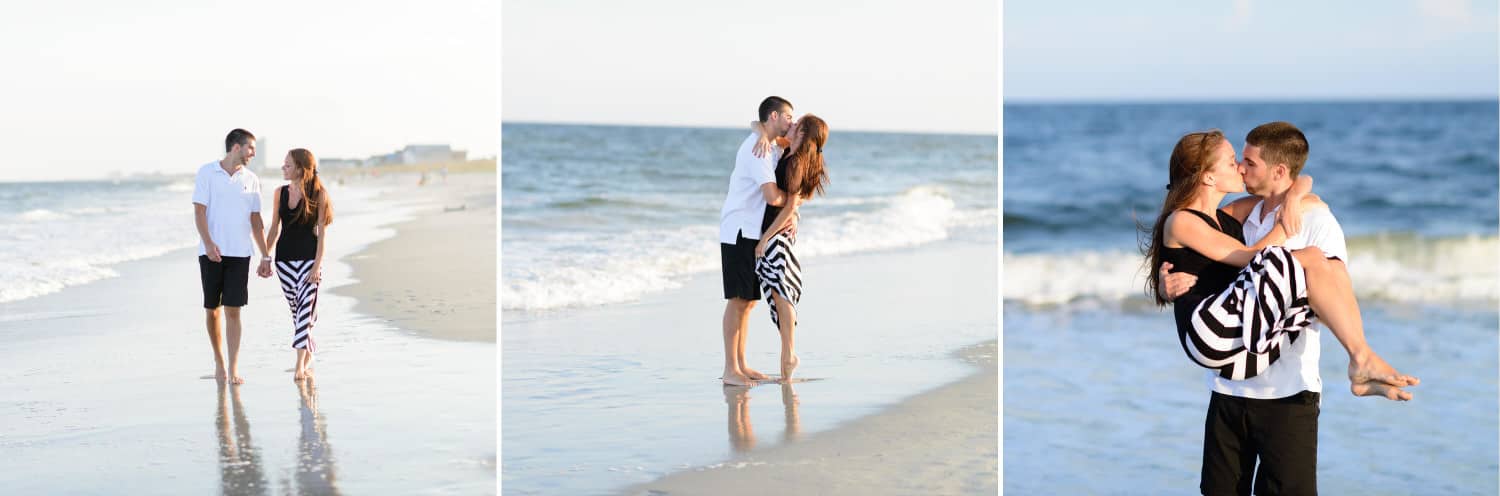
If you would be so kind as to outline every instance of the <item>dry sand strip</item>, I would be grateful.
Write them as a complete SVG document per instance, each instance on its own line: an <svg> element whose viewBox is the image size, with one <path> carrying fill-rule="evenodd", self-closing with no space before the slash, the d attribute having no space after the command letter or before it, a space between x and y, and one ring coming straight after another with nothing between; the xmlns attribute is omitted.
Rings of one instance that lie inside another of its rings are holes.
<svg viewBox="0 0 1500 496"><path fill-rule="evenodd" d="M386 320L403 329L425 336L448 340L496 342L496 230L498 225L494 173L451 174L445 184L422 188L415 194L432 195L430 206L417 213L415 219L394 226L397 234L348 257L358 283L335 289L337 293L357 298L356 311Z"/></svg>
<svg viewBox="0 0 1500 496"><path fill-rule="evenodd" d="M998 492L998 400L997 342L992 341L960 350L959 358L980 367L975 373L959 381L919 395L889 409L796 442L742 455L726 463L672 474L650 483L630 488L624 494L635 496L804 494L837 495L994 494Z"/></svg>

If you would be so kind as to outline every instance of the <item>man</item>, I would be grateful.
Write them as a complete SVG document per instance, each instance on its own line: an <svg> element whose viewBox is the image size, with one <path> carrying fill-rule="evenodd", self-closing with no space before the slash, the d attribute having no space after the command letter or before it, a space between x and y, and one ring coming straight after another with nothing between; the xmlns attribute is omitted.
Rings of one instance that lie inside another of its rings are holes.
<svg viewBox="0 0 1500 496"><path fill-rule="evenodd" d="M785 194L776 187L775 166L783 151L779 147L759 157L753 152L760 133L752 132L739 147L726 198L722 207L719 235L721 246L721 265L726 305L722 323L725 359L722 380L725 385L745 386L756 380L765 380L766 376L748 366L745 359L745 348L749 315L756 301L760 299L759 278L755 271L755 248L759 241L761 224L767 204L782 206L785 202ZM785 135L792 127L792 104L783 98L771 96L762 101L757 112L761 130L773 136Z"/></svg>
<svg viewBox="0 0 1500 496"><path fill-rule="evenodd" d="M206 313L206 325L216 364L215 379L222 383L243 384L243 380L238 373L238 356L241 333L240 308L248 303L248 276L250 261L256 247L263 256L257 272L266 272L270 260L263 232L260 184L257 177L246 165L255 155L255 136L246 130L234 129L225 138L226 155L223 159L202 165L196 174L193 198L196 226L200 238L199 257L200 276ZM227 376L219 327L221 305L227 318L225 327L228 339L228 359Z"/></svg>
<svg viewBox="0 0 1500 496"><path fill-rule="evenodd" d="M1200 491L1204 494L1251 494L1253 469L1255 494L1316 494L1316 467L1318 419L1322 387L1318 366L1320 355L1320 326L1315 324L1298 334L1292 334L1276 362L1255 377L1243 380L1228 380L1211 371L1205 373L1212 393L1206 420ZM1270 233L1308 156L1309 146L1303 133L1288 122L1273 122L1256 127L1247 135L1240 168L1247 191L1255 195L1237 200L1224 208L1243 222L1244 243L1251 246ZM1283 221L1290 228L1284 246L1293 250L1315 245L1331 258L1341 276L1347 278L1347 250L1342 229L1329 209L1319 207ZM1393 400L1409 400L1412 395L1395 387L1355 377L1355 371L1377 357L1361 335L1335 334L1350 354L1351 391L1358 396L1381 395ZM1176 273L1166 280L1169 265L1162 268L1168 297L1173 300L1191 286L1196 277Z"/></svg>

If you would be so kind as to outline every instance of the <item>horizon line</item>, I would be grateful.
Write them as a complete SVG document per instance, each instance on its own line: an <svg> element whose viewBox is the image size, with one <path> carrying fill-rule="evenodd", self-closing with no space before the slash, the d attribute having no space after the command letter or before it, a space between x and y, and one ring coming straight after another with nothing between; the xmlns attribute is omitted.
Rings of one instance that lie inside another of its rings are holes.
<svg viewBox="0 0 1500 496"><path fill-rule="evenodd" d="M1481 96L1477 95L1461 96L1457 95L1441 96L1284 96L1280 97L1260 96L1186 98L1152 97L1066 97L1062 98L1048 97L1002 97L1002 105L1017 104L1197 104L1292 103L1467 103L1500 102L1500 95Z"/></svg>
<svg viewBox="0 0 1500 496"><path fill-rule="evenodd" d="M516 119L501 119L502 128L508 124L573 126L625 127L669 128L674 129L742 129L749 131L748 125L742 128L738 127L711 125L679 124L647 123L593 122L567 121L551 121ZM998 136L998 132L978 131L932 131L910 130L876 129L845 129L840 132L892 134L962 135L969 136Z"/></svg>

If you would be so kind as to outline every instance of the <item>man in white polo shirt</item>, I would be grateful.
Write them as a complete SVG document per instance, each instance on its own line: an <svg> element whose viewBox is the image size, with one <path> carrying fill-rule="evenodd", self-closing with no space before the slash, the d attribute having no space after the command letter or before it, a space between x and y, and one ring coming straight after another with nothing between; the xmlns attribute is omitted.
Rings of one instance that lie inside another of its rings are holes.
<svg viewBox="0 0 1500 496"><path fill-rule="evenodd" d="M197 171L193 196L196 227L200 237L199 264L206 314L206 325L216 364L215 377L219 382L244 383L237 370L241 331L240 308L248 303L248 276L251 258L258 246L263 262L269 260L263 232L261 209L261 191L258 178L246 165L255 154L255 137L245 129L234 129L225 138L226 155L223 159L205 164ZM225 327L228 339L228 368L221 350L219 325L221 305L227 318Z"/></svg>
<svg viewBox="0 0 1500 496"><path fill-rule="evenodd" d="M779 147L757 158L754 149L760 137L759 133L753 131L739 147L726 198L722 208L719 235L721 246L721 265L726 303L723 319L724 352L725 356L722 380L725 385L749 385L754 380L763 380L767 376L748 367L745 361L745 348L750 310L761 297L758 276L755 271L755 248L759 241L764 213L768 204L780 206L785 202L784 193L776 187L775 166L783 151ZM760 128L774 136L782 136L792 127L792 105L785 99L771 95L762 101L758 110Z"/></svg>
<svg viewBox="0 0 1500 496"><path fill-rule="evenodd" d="M1207 384L1212 392L1206 420L1200 489L1203 494L1251 494L1253 481L1253 494L1316 494L1317 431L1322 385L1319 370L1321 324L1314 323L1281 348L1280 358L1257 376L1243 380L1224 379L1214 371L1206 371ZM1271 232L1308 155L1309 146L1304 134L1289 122L1272 122L1256 127L1247 135L1240 168L1247 191L1254 195L1236 200L1224 208L1243 221L1244 243L1252 246ZM1329 209L1317 206L1300 214L1300 227L1283 244L1288 249L1316 246L1342 267L1348 255L1342 228ZM1378 358L1360 333L1336 336L1349 353L1351 374L1359 365ZM1353 382L1350 389L1358 396L1384 396L1390 399L1411 399L1409 393L1380 384ZM1171 300L1185 291L1196 277L1173 274L1167 296Z"/></svg>

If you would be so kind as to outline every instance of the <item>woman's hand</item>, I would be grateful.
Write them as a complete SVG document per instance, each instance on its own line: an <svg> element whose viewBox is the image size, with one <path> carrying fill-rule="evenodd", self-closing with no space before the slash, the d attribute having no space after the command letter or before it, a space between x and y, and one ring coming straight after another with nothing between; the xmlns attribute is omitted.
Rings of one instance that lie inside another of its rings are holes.
<svg viewBox="0 0 1500 496"><path fill-rule="evenodd" d="M313 284L319 284L321 281L321 262L315 262L310 271L309 278L309 282Z"/></svg>
<svg viewBox="0 0 1500 496"><path fill-rule="evenodd" d="M760 133L757 141L753 148L752 152L756 158L763 158L769 154L773 147L772 142L764 133Z"/></svg>
<svg viewBox="0 0 1500 496"><path fill-rule="evenodd" d="M1296 235L1299 231L1303 213L1302 198L1299 196L1295 198L1288 194L1287 199L1277 214L1277 221L1283 228L1289 238Z"/></svg>

